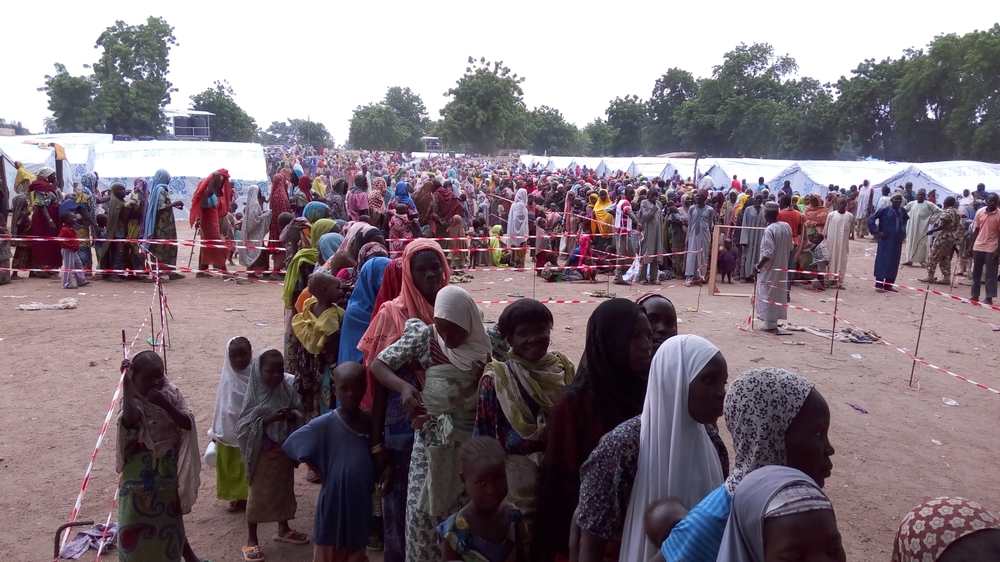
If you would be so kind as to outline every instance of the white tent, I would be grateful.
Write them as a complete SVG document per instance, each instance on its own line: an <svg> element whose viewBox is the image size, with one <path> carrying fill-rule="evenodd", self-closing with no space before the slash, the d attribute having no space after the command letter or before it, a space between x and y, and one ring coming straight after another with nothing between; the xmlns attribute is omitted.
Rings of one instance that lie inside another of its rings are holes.
<svg viewBox="0 0 1000 562"><path fill-rule="evenodd" d="M729 159L725 158L718 158L710 168L699 163L699 168L706 171L712 178L717 188L729 187L735 174L739 180L746 179L748 185L756 186L759 177L763 177L765 182L772 190L779 186L774 185L775 179L795 162L786 160L769 160L746 158Z"/></svg>
<svg viewBox="0 0 1000 562"><path fill-rule="evenodd" d="M773 187L780 187L786 180L790 182L793 191L803 195L815 193L825 197L830 184L847 189L852 185L861 185L866 178L873 185L903 170L907 165L893 162L873 161L801 161L793 164L773 179ZM752 183L748 177L748 184Z"/></svg>
<svg viewBox="0 0 1000 562"><path fill-rule="evenodd" d="M519 156L519 165L526 167L530 167L532 163L534 156L530 154L523 154Z"/></svg>
<svg viewBox="0 0 1000 562"><path fill-rule="evenodd" d="M575 157L573 164L574 169L577 165L582 168L585 167L589 170L596 171L599 166L601 165L602 159L598 157Z"/></svg>
<svg viewBox="0 0 1000 562"><path fill-rule="evenodd" d="M16 175L15 162L19 161L32 173L43 167L48 167L56 169L56 150L48 142L33 141L29 144L24 142L21 137L5 137L0 142L0 152L5 161L5 169L7 177L7 185L12 186ZM63 184L61 188L66 194L72 190L72 162L67 154L67 158L63 162ZM13 197L14 191L10 188L10 196Z"/></svg>
<svg viewBox="0 0 1000 562"><path fill-rule="evenodd" d="M563 170L567 169L572 165L574 158L570 156L554 156L549 158L549 162L545 168L549 171Z"/></svg>
<svg viewBox="0 0 1000 562"><path fill-rule="evenodd" d="M627 171L632 163L633 158L603 158L601 163L596 169L598 176L605 177L614 174L619 171Z"/></svg>
<svg viewBox="0 0 1000 562"><path fill-rule="evenodd" d="M217 169L224 168L229 171L237 202L242 206L247 188L253 184L259 185L263 194L267 197L270 184L267 178L266 163L261 145L253 143L196 142L179 141L132 141L96 145L95 169L99 172L101 189L108 189L113 181L123 181L130 190L137 177L149 181L157 169L164 169L171 173L170 195L174 201L184 201L185 211L176 211L177 218L186 218L191 198L199 182Z"/></svg>
<svg viewBox="0 0 1000 562"><path fill-rule="evenodd" d="M647 179L657 179L669 180L673 175L676 169L672 164L662 162L660 163L647 163L639 164L633 163L629 173L633 177L642 176Z"/></svg>
<svg viewBox="0 0 1000 562"><path fill-rule="evenodd" d="M960 195L966 188L973 192L979 183L984 183L988 191L1000 191L1000 165L973 161L945 161L910 165L890 177L873 184L879 188L887 184L892 188L912 181L915 191L922 188L928 190L937 189L939 197L945 195Z"/></svg>
<svg viewBox="0 0 1000 562"><path fill-rule="evenodd" d="M635 177L640 174L639 170L639 166L648 166L647 167L659 166L661 169L670 162L667 158L655 157L633 157L630 166L625 170L630 176Z"/></svg>

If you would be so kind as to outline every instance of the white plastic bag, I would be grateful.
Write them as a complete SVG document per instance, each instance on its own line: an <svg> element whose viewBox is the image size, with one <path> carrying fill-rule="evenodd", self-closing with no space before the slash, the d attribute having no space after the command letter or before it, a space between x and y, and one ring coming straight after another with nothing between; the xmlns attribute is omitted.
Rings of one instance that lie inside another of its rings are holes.
<svg viewBox="0 0 1000 562"><path fill-rule="evenodd" d="M216 444L214 440L210 440L207 446L203 457L206 464L214 468L216 467L217 452L216 448Z"/></svg>

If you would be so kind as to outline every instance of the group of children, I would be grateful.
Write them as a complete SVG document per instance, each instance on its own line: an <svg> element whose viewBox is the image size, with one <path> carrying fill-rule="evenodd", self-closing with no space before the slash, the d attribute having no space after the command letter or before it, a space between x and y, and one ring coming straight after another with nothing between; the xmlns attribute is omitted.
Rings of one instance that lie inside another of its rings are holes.
<svg viewBox="0 0 1000 562"><path fill-rule="evenodd" d="M813 289L821 291L825 290L826 284L824 274L829 266L830 258L823 234L817 232L809 237L810 246L803 250L803 255L798 264L794 264L794 269L816 271L815 278L810 280L810 284ZM740 252L734 248L732 239L726 238L723 243L723 249L719 250L717 261L717 270L721 282L732 284L732 274L737 272L740 262ZM795 274L801 277L808 274Z"/></svg>

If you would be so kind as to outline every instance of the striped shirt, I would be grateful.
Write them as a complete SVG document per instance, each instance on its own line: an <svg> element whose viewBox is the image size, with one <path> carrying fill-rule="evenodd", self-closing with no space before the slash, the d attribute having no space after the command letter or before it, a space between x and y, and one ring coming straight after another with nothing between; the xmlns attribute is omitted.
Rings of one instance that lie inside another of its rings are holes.
<svg viewBox="0 0 1000 562"><path fill-rule="evenodd" d="M732 500L723 484L707 496L675 526L660 549L666 562L716 562L732 505Z"/></svg>

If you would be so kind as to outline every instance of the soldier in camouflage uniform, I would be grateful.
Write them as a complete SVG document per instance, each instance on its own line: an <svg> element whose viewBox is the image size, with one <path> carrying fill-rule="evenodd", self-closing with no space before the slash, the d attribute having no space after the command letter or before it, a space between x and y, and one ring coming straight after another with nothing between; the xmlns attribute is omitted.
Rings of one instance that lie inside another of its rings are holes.
<svg viewBox="0 0 1000 562"><path fill-rule="evenodd" d="M962 221L956 209L956 201L954 197L948 196L943 203L944 210L938 218L937 225L928 231L928 236L935 233L939 233L931 249L927 267L928 273L926 279L920 279L921 282L932 283L950 284L952 255L957 238L962 226ZM936 281L935 272L939 266L943 275L941 281Z"/></svg>

